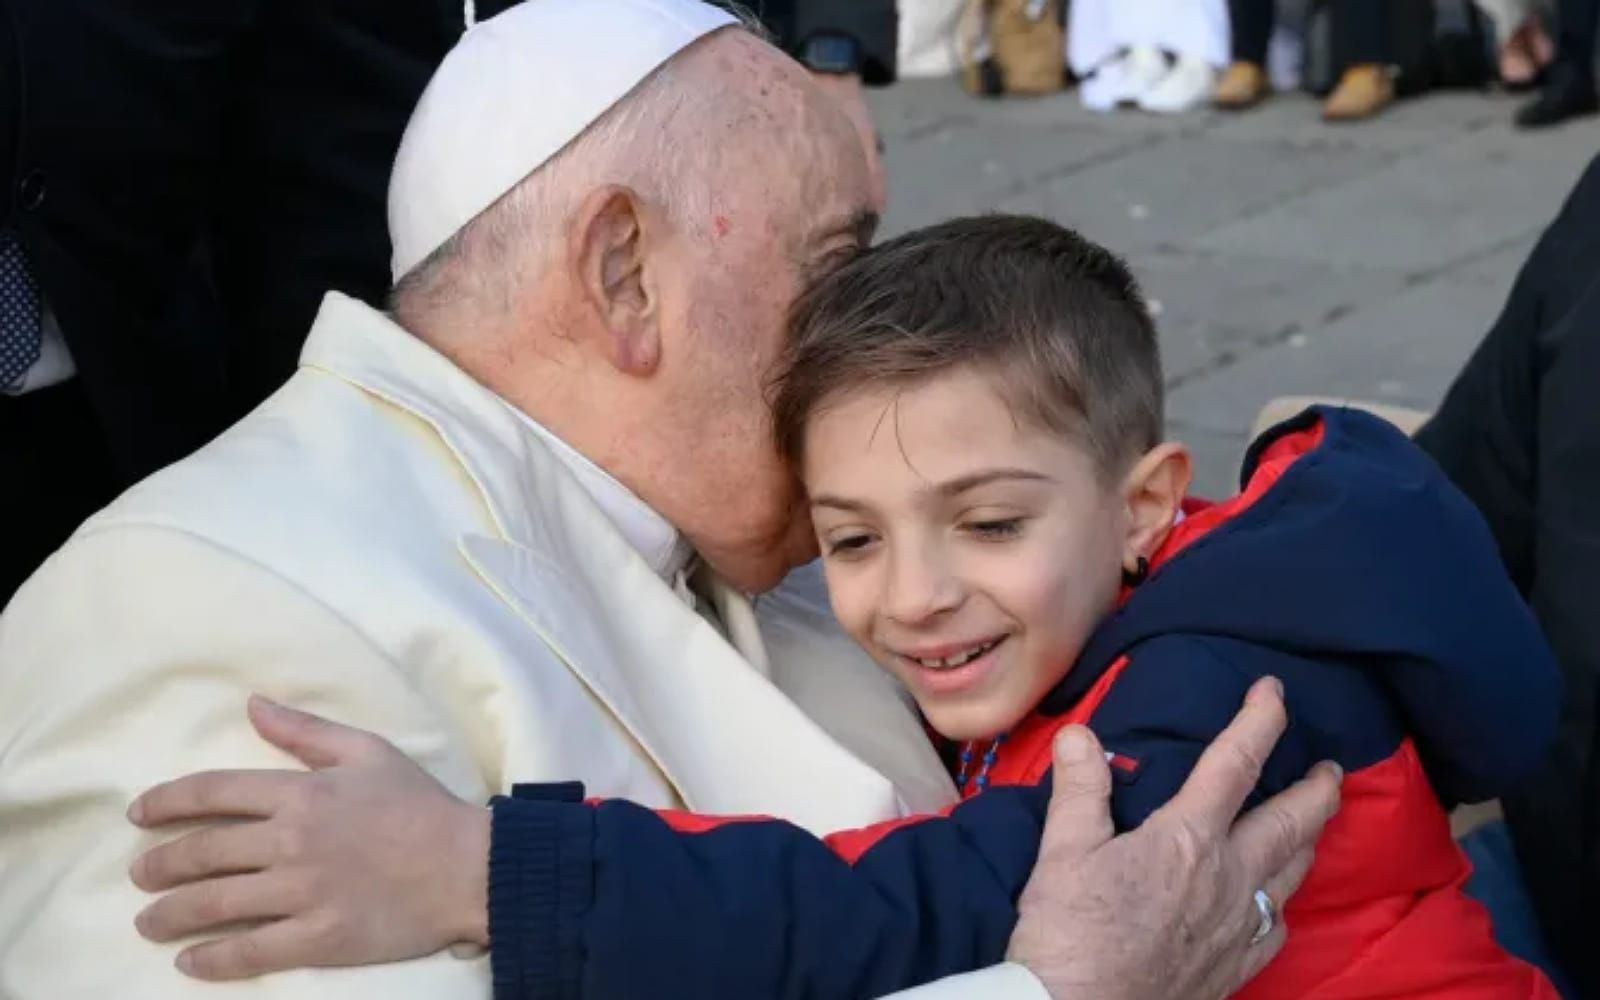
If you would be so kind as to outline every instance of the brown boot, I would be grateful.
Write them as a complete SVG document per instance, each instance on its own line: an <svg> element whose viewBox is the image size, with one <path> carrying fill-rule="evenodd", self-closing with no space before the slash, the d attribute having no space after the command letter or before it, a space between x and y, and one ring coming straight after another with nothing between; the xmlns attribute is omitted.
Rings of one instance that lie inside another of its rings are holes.
<svg viewBox="0 0 1600 1000"><path fill-rule="evenodd" d="M1323 120L1329 122L1352 122L1371 118L1392 103L1395 98L1394 84L1386 68L1378 64L1362 64L1352 66L1345 71L1333 93L1325 101L1322 111Z"/></svg>
<svg viewBox="0 0 1600 1000"><path fill-rule="evenodd" d="M1258 104L1268 96L1269 88L1265 69L1259 64L1246 61L1235 61L1227 69L1217 85L1213 101L1217 107L1226 110L1245 110Z"/></svg>

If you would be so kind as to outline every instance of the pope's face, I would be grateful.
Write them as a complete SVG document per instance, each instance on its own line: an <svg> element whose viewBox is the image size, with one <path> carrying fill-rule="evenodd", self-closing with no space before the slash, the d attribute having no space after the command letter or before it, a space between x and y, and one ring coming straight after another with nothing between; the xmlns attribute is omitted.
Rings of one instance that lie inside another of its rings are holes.
<svg viewBox="0 0 1600 1000"><path fill-rule="evenodd" d="M704 517L679 526L713 566L745 590L758 591L776 584L789 568L814 556L815 546L796 476L775 452L768 402L774 363L782 350L788 309L808 281L842 262L869 242L876 220L876 191L859 139L846 116L793 64L752 38L739 42L767 79L760 112L717 159L720 184L701 239L680 241L668 279L680 282L686 294L669 297L677 310L663 316L669 365L676 357L686 426L700 428L685 460L703 480ZM754 87L747 73L741 86Z"/></svg>

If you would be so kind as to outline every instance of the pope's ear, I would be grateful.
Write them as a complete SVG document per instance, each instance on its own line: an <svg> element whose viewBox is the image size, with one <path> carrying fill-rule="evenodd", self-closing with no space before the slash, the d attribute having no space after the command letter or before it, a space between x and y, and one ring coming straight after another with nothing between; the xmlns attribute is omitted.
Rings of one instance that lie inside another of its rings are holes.
<svg viewBox="0 0 1600 1000"><path fill-rule="evenodd" d="M571 224L567 264L569 275L596 322L587 325L599 342L595 345L618 371L646 377L655 371L661 356L661 340L658 325L659 309L650 255L653 232L640 198L630 187L609 185L595 190L583 200Z"/></svg>

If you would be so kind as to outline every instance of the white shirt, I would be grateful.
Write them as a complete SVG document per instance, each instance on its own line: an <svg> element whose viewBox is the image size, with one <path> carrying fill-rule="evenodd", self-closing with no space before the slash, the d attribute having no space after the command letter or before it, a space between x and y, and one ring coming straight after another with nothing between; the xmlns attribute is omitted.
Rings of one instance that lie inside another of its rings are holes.
<svg viewBox="0 0 1600 1000"><path fill-rule="evenodd" d="M76 368L54 313L47 303L42 303L42 339L39 356L32 366L24 372L17 382L0 388L0 394L11 396L20 395L46 388L64 381L76 374Z"/></svg>
<svg viewBox="0 0 1600 1000"><path fill-rule="evenodd" d="M535 432L573 476L624 538L666 583L679 589L694 557L692 548L675 527L617 479L526 414L507 403L510 408Z"/></svg>

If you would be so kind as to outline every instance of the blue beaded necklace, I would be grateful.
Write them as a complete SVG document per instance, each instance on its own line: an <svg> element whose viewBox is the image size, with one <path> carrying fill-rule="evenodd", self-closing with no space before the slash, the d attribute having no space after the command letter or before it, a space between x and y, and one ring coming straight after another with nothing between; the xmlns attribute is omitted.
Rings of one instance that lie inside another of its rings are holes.
<svg viewBox="0 0 1600 1000"><path fill-rule="evenodd" d="M972 779L979 794L987 788L989 781L989 773L997 758L999 749L1009 734L1004 732L996 736L981 757L980 768ZM974 757L974 752L977 741L967 741L962 747L958 757L959 765L956 781L957 790L959 795L965 796L969 775Z"/></svg>

